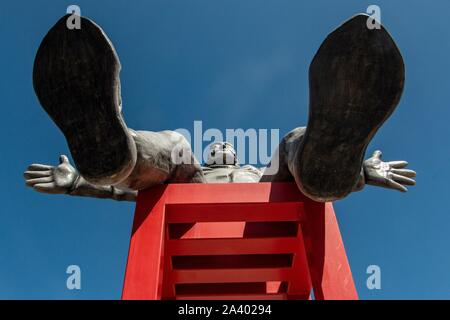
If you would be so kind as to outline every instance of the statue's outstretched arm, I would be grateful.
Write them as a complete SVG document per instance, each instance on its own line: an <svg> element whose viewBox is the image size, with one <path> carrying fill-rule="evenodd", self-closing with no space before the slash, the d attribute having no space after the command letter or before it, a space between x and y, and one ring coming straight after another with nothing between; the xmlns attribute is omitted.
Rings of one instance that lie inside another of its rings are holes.
<svg viewBox="0 0 450 320"><path fill-rule="evenodd" d="M27 186L32 187L35 191L52 194L67 194L75 196L82 196L100 198L107 198L122 201L136 201L137 191L133 190L124 189L109 185L94 185L85 180L71 164L66 155L60 155L60 164L57 166L53 166L38 164L33 164L28 167L24 174Z"/></svg>
<svg viewBox="0 0 450 320"><path fill-rule="evenodd" d="M381 160L382 152L378 150L373 153L372 157L364 161L363 166L365 183L371 185L393 189L403 192L407 191L406 185L415 185L415 180L413 179L416 175L416 172L405 168L409 163L405 161L394 161L384 162Z"/></svg>

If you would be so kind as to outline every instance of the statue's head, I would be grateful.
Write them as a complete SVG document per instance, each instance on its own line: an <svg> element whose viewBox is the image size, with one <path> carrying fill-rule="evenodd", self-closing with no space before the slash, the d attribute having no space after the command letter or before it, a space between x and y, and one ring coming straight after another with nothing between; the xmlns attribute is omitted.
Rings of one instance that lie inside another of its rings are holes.
<svg viewBox="0 0 450 320"><path fill-rule="evenodd" d="M237 166L238 164L236 152L231 144L227 142L217 142L210 145L209 151L207 160L205 165L209 167L228 165Z"/></svg>

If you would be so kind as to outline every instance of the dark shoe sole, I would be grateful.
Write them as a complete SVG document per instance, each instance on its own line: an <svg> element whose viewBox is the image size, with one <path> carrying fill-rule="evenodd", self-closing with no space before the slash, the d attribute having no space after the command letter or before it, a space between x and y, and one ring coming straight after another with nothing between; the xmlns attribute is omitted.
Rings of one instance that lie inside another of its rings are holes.
<svg viewBox="0 0 450 320"><path fill-rule="evenodd" d="M100 27L86 18L81 18L81 29L68 29L66 25L68 14L55 24L44 38L39 48L34 62L33 83L35 91L42 106L66 137L74 162L81 175L89 181L98 184L115 184L127 177L133 168L136 161L136 148L122 117L120 107L120 63L112 44Z"/></svg>
<svg viewBox="0 0 450 320"><path fill-rule="evenodd" d="M370 30L367 26L368 15L360 14L347 21L330 34L321 45L309 68L310 98L309 119L303 142L298 155L298 186L305 194L315 200L330 201L345 197L354 189L359 179L365 151L373 136L384 122L392 113L399 102L404 87L404 66L402 57L394 41L384 28Z"/></svg>

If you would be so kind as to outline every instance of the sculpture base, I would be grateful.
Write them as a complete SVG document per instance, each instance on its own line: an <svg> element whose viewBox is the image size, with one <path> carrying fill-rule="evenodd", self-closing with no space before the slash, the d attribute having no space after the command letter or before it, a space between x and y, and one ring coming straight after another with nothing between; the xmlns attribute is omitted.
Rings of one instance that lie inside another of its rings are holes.
<svg viewBox="0 0 450 320"><path fill-rule="evenodd" d="M332 204L313 202L301 194L294 183L250 183L246 184L175 184L163 185L140 192L138 197L130 245L122 298L129 299L309 299L313 288L315 299L357 299L357 294L337 223Z"/></svg>

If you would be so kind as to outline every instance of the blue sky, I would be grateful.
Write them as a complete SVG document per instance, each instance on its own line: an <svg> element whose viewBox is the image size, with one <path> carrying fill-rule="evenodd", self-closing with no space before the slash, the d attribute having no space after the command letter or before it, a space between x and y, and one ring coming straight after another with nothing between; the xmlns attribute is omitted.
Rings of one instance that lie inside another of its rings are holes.
<svg viewBox="0 0 450 320"><path fill-rule="evenodd" d="M113 42L122 62L121 78L125 117L130 128L156 130L183 128L191 129L195 120L202 120L205 128L280 128L281 135L307 122L308 91L307 72L311 59L326 35L347 18L366 9L371 3L381 6L381 19L396 41L404 57L406 68L406 86L398 109L372 141L368 152L380 147L386 160L406 159L418 173L417 184L406 194L370 187L339 202L335 206L360 298L371 299L414 298L450 298L450 211L447 207L450 153L448 142L450 128L448 124L450 92L449 72L450 28L448 22L449 2L445 0L421 1L338 1L256 0L114 1L78 1L82 14L91 18L103 27ZM0 299L120 299L134 207L131 203L38 194L23 185L22 171L33 162L56 164L59 153L69 153L64 138L39 105L32 89L31 78L34 55L43 36L72 3L61 1L17 1L2 2L0 10L0 32L2 43L0 54L0 92L3 114L0 129L2 148L0 159L0 192L2 203L0 211ZM72 264L80 265L82 272L82 290L67 291L65 269ZM368 290L365 284L367 265L380 265L382 274L382 290Z"/></svg>

